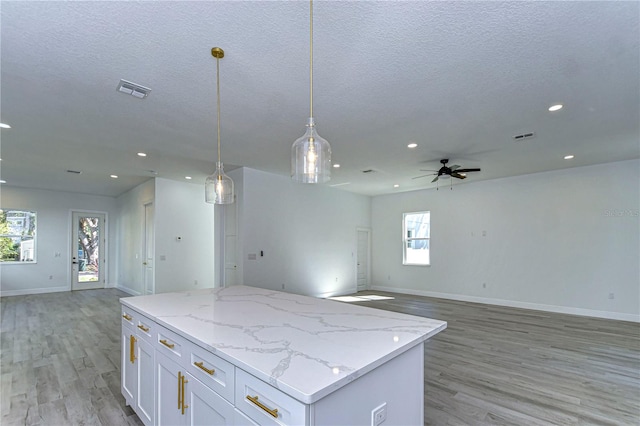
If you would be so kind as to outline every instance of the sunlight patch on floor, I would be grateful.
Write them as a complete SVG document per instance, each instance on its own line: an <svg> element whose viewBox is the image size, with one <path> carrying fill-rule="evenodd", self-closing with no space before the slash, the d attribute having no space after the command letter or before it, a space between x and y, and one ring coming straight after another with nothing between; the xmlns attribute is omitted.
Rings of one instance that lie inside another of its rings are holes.
<svg viewBox="0 0 640 426"><path fill-rule="evenodd" d="M394 299L394 297L378 295L365 295L361 296L340 296L330 297L327 299L334 300L345 302L363 302L375 300L389 300Z"/></svg>

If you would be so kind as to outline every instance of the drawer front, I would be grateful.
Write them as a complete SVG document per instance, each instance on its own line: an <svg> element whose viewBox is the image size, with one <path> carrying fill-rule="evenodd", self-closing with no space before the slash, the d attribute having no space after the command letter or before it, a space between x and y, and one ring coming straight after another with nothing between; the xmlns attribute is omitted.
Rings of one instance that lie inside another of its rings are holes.
<svg viewBox="0 0 640 426"><path fill-rule="evenodd" d="M236 381L235 404L237 408L254 421L261 425L303 425L307 423L309 407L277 389L236 367Z"/></svg>
<svg viewBox="0 0 640 426"><path fill-rule="evenodd" d="M134 327L135 320L139 314L135 311L123 305L121 305L121 312L122 326L127 327L133 329Z"/></svg>
<svg viewBox="0 0 640 426"><path fill-rule="evenodd" d="M186 339L160 325L157 325L157 332L154 345L157 351L176 361L181 362L187 343Z"/></svg>
<svg viewBox="0 0 640 426"><path fill-rule="evenodd" d="M137 314L137 317L134 317L135 323L135 329L137 336L138 336L153 345L156 338L158 328L157 324L153 321L142 315Z"/></svg>
<svg viewBox="0 0 640 426"><path fill-rule="evenodd" d="M216 392L228 401L233 402L234 398L235 378L235 368L232 364L209 352L193 343L189 342L189 346L188 350L189 354L188 360L189 362L187 370L204 384Z"/></svg>

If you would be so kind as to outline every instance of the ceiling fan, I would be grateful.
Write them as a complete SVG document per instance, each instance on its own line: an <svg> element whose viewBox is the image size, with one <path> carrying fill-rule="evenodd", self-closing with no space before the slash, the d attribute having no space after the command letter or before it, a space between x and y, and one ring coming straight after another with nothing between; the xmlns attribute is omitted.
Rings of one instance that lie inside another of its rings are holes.
<svg viewBox="0 0 640 426"><path fill-rule="evenodd" d="M439 161L443 166L438 170L427 170L421 169L421 171L426 171L435 172L425 175L418 176L413 178L414 179L422 178L428 176L436 175L432 182L437 182L441 176L448 177L454 177L460 179L465 179L466 177L465 173L470 172L478 172L482 170L479 168L468 168L464 169L457 165L447 166L449 159L443 159Z"/></svg>

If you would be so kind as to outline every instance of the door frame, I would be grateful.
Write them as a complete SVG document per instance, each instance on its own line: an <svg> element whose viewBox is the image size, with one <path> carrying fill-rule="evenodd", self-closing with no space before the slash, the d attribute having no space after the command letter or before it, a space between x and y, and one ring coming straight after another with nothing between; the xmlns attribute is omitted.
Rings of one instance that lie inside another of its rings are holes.
<svg viewBox="0 0 640 426"><path fill-rule="evenodd" d="M143 215L142 237L141 239L142 245L141 250L142 282L141 295L155 294L156 281L155 278L155 243L156 239L155 230L155 218L156 214L155 209L155 200L149 200L142 203ZM148 232L149 226L151 227L153 240L151 243L152 259L151 267L148 267L147 263L148 239ZM152 210L153 218L149 224L147 214L149 206ZM151 279L151 293L147 293L147 282L148 278ZM147 274L151 274L151 276L147 277Z"/></svg>
<svg viewBox="0 0 640 426"><path fill-rule="evenodd" d="M355 290L356 294L359 291L358 286L358 248L358 236L359 232L366 232L367 236L367 251L366 255L367 261L367 268L366 272L367 278L367 282L365 290L368 290L371 286L371 235L372 233L370 228L358 227L356 229L356 255L354 260L355 266Z"/></svg>
<svg viewBox="0 0 640 426"><path fill-rule="evenodd" d="M74 236L76 224L74 221L74 214L85 214L89 215L94 214L99 214L104 216L103 233L103 243L101 248L103 253L100 256L103 261L103 273L102 277L103 279L102 288L107 288L109 281L109 258L108 254L109 250L109 227L108 212L104 211L80 209L71 209L69 212L69 223L67 253L69 257L69 272L68 285L69 291L73 291L74 275L74 271L71 254L76 250L77 252L77 241L74 241Z"/></svg>

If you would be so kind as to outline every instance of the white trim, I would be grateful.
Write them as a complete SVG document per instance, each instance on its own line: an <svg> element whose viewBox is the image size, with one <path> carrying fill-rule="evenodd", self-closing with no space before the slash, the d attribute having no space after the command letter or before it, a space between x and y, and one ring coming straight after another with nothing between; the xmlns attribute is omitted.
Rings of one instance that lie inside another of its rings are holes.
<svg viewBox="0 0 640 426"><path fill-rule="evenodd" d="M137 296L141 295L141 293L119 285L115 285L114 288L124 292L133 296Z"/></svg>
<svg viewBox="0 0 640 426"><path fill-rule="evenodd" d="M435 292L382 286L371 286L372 290L391 292L416 295L437 298L477 303L502 306L566 314L591 317L616 320L640 323L640 315L615 312L586 309L582 308L552 305L534 303L500 299Z"/></svg>
<svg viewBox="0 0 640 426"><path fill-rule="evenodd" d="M12 296L27 295L47 293L60 292L65 292L71 290L69 286L65 286L61 287L57 287L41 288L30 289L10 290L0 291L0 297Z"/></svg>

